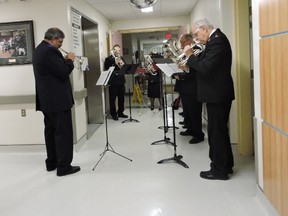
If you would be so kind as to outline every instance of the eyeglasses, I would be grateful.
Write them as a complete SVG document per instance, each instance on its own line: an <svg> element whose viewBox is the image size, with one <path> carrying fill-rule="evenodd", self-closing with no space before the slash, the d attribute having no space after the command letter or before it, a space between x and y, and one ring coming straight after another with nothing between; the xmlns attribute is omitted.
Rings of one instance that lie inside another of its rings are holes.
<svg viewBox="0 0 288 216"><path fill-rule="evenodd" d="M58 41L61 45L63 43L63 39L55 38L54 40Z"/></svg>

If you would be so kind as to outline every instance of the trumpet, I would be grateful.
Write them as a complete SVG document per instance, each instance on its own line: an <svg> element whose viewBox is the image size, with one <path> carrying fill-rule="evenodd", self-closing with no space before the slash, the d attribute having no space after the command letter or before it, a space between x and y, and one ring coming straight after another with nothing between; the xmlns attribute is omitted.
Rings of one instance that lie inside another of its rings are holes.
<svg viewBox="0 0 288 216"><path fill-rule="evenodd" d="M151 57L149 56L151 55L149 55L145 57L145 63L144 61L145 68L150 74L154 76L158 74L157 73L155 69L153 63L154 65L154 63Z"/></svg>
<svg viewBox="0 0 288 216"><path fill-rule="evenodd" d="M79 68L82 64L83 63L80 57L76 56L74 60L74 66ZM59 48L59 50L66 54L70 53L61 48Z"/></svg>
<svg viewBox="0 0 288 216"><path fill-rule="evenodd" d="M115 62L118 66L120 68L125 64L120 55L120 53L119 53L114 49L113 48L110 52L113 57L114 57L115 61Z"/></svg>
<svg viewBox="0 0 288 216"><path fill-rule="evenodd" d="M181 66L183 66L187 63L188 59L186 56L184 51L180 48L175 39L169 39L168 41L163 44L162 49L164 54L164 58L170 58L172 61ZM196 56L200 54L204 49L204 48L201 44L195 43L190 47L193 49L193 54ZM185 70L186 73L190 72Z"/></svg>

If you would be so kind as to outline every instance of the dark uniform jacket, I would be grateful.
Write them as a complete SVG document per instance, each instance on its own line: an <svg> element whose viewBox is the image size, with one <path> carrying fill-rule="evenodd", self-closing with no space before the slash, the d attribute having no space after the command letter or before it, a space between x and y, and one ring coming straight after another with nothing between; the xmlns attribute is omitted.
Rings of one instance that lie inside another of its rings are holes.
<svg viewBox="0 0 288 216"><path fill-rule="evenodd" d="M72 60L65 60L62 55L60 51L56 48L52 46L46 41L42 41L37 47L33 54L33 66L36 85L36 109L45 112L55 112L64 111L72 108L74 102L71 85L70 81L69 76L72 71L74 67Z"/></svg>
<svg viewBox="0 0 288 216"><path fill-rule="evenodd" d="M210 36L210 38L206 45L205 49L199 57L199 58L193 55L190 56L187 63L189 67L196 71L198 90L198 97L199 101L209 103L221 103L234 100L235 99L234 92L233 82L231 74L232 54L230 44L226 36L218 29Z"/></svg>
<svg viewBox="0 0 288 216"><path fill-rule="evenodd" d="M105 59L104 66L104 70L108 70L111 66L115 66L115 68L112 75L111 76L109 81L108 84L113 85L124 85L126 81L125 80L125 73L123 73L115 62L115 58L111 55ZM124 61L122 57L121 57L123 61Z"/></svg>

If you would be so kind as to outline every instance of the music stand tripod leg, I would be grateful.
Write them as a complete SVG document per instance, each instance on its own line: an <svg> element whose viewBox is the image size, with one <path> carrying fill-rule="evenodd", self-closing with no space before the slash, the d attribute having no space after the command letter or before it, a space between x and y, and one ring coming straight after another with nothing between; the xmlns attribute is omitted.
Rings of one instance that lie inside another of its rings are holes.
<svg viewBox="0 0 288 216"><path fill-rule="evenodd" d="M115 151L110 144L108 140L108 127L107 120L106 105L105 107L106 101L106 85L102 86L102 94L103 110L105 118L105 123L106 137L106 144L104 150L100 155L101 156L99 160L97 162L92 170L94 171L94 170L106 153L107 152L109 151L130 161L132 162L132 160L131 159L120 154Z"/></svg>
<svg viewBox="0 0 288 216"><path fill-rule="evenodd" d="M181 155L177 155L177 151L176 138L175 124L175 119L174 106L172 103L172 113L173 129L174 146L174 156L170 158L164 159L159 161L158 164L161 164L169 162L175 162L181 165L185 168L189 168L188 165L181 160L184 157Z"/></svg>
<svg viewBox="0 0 288 216"><path fill-rule="evenodd" d="M128 94L129 102L129 113L130 115L129 119L127 119L123 121L122 122L122 123L131 122L140 122L137 120L132 118L131 105L131 99L130 88L129 88L128 92L129 96Z"/></svg>

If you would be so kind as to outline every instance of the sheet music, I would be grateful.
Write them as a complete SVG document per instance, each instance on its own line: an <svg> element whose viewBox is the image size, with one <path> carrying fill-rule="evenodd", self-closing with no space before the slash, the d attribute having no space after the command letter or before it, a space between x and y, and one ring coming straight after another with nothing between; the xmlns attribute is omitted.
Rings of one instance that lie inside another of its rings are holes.
<svg viewBox="0 0 288 216"><path fill-rule="evenodd" d="M108 70L105 71L102 71L99 78L96 83L96 85L101 85L99 86L107 85L108 82L110 78L112 73L113 73L115 66L110 67Z"/></svg>
<svg viewBox="0 0 288 216"><path fill-rule="evenodd" d="M178 67L176 63L172 63L166 64L168 63L164 63L162 64L156 64L165 74L166 76L170 77L175 73L183 72L184 71L179 68Z"/></svg>

